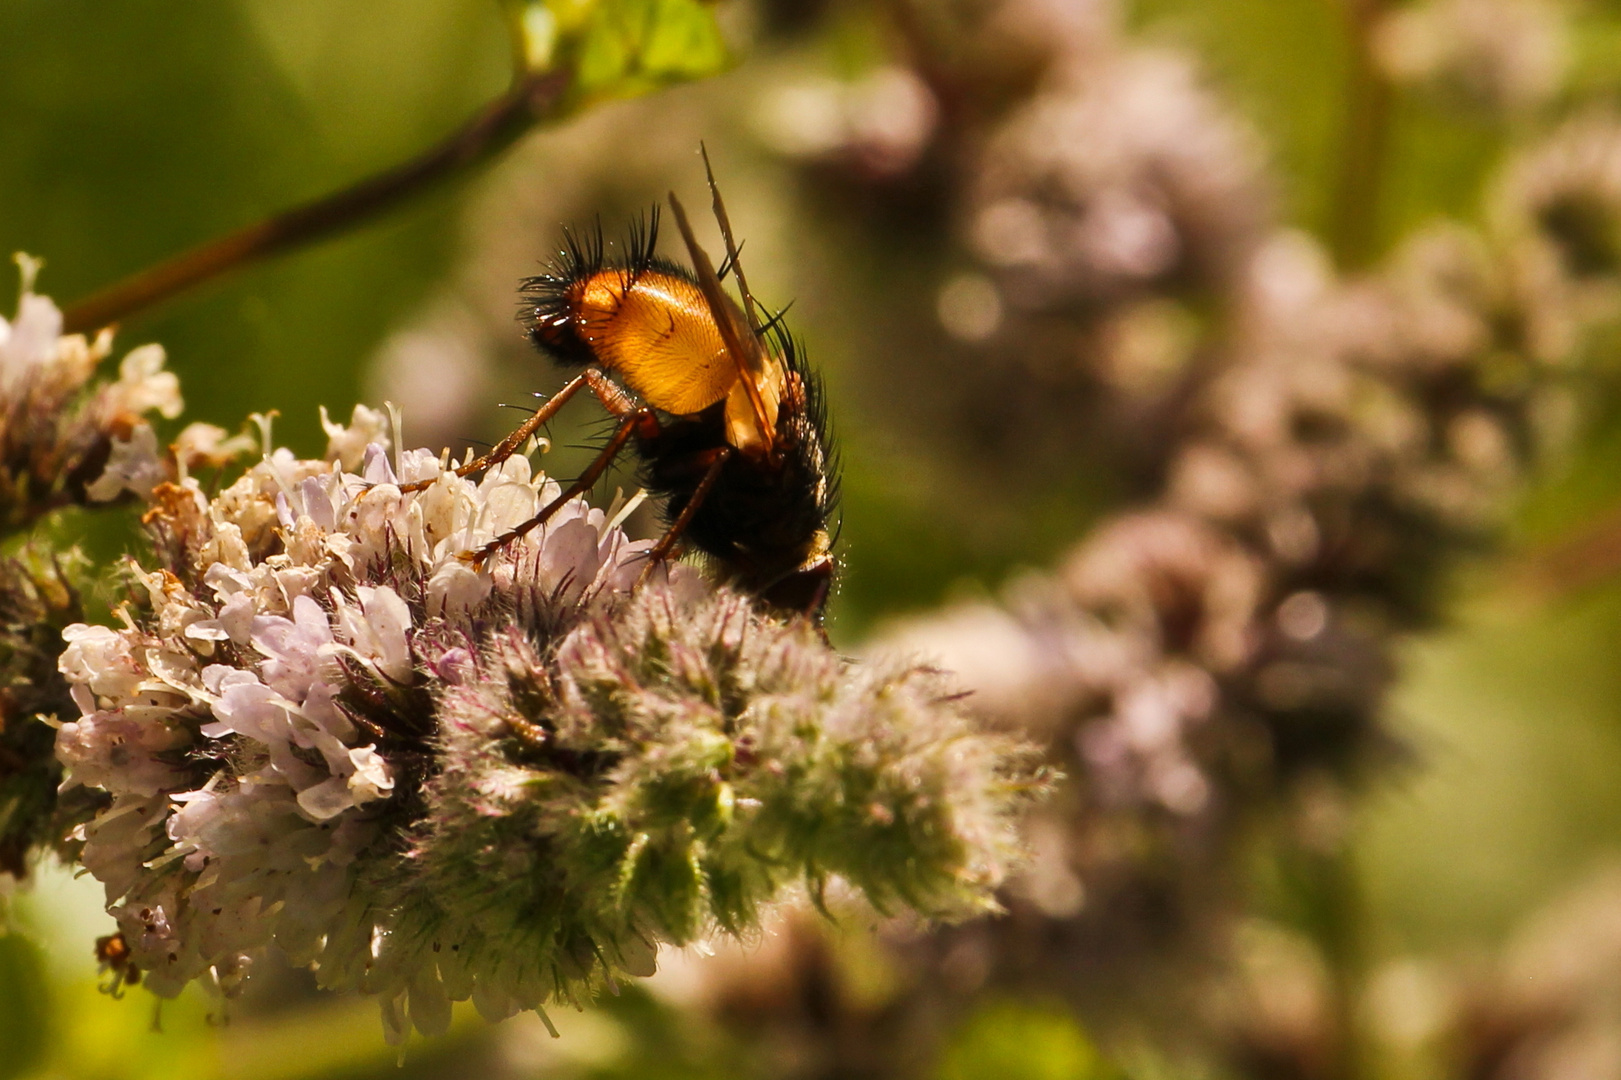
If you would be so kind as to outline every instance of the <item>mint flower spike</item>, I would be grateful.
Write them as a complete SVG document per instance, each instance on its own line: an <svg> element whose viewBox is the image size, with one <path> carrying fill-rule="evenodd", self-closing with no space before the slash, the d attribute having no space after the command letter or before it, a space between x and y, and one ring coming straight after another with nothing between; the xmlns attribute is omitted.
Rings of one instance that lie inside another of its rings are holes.
<svg viewBox="0 0 1621 1080"><path fill-rule="evenodd" d="M446 458L418 450L390 454L391 422L361 406L346 426L322 417L330 438L326 461L272 449L212 499L189 477L156 486L146 518L154 556L129 568L138 588L120 627L69 626L60 665L81 715L57 733L66 786L97 789L105 807L81 828L82 862L103 884L128 949L127 969L163 997L198 979L229 996L272 942L328 986L377 996L390 1042L445 1029L451 1001L471 998L489 1018L555 1001L577 1005L617 979L651 974L660 945L757 932L761 908L796 882L816 891L836 877L860 889L878 909L954 919L994 909L992 894L1018 856L1012 815L1043 782L1027 749L972 726L939 675L904 663L849 665L804 622L783 623L682 565L663 567L638 589L652 541L631 541L604 512L578 500L480 568L460 557L529 517L560 488L516 457L476 481L457 477Z"/></svg>
<svg viewBox="0 0 1621 1080"><path fill-rule="evenodd" d="M38 718L71 716L75 710L67 684L56 671L62 630L82 618L82 593L95 584L93 569L75 549L43 532L16 544L50 513L69 506L92 506L145 495L186 465L214 464L233 449L224 432L197 423L180 432L170 454L161 452L153 422L178 417L182 404L177 376L165 370L162 347L146 344L127 352L110 372L114 334L106 329L92 337L63 333L63 315L51 299L33 290L42 263L20 253L21 289L13 316L0 316L0 538L13 540L12 553L0 558L0 881L26 878L39 854L50 849L70 859L78 843L67 833L96 804L97 795L81 791L65 801L56 797L63 772L53 753L54 732ZM8 921L4 899L0 896L0 933Z"/></svg>
<svg viewBox="0 0 1621 1080"><path fill-rule="evenodd" d="M895 661L853 669L820 643L811 627L763 618L744 597L724 592L690 601L659 587L571 632L549 663L519 639L499 640L476 661L482 675L443 689L443 769L425 788L429 812L406 862L420 887L407 921L423 926L477 926L480 932L459 942L479 966L498 967L503 957L526 958L497 988L518 1003L541 992L572 1003L591 987L591 975L649 974L652 943L683 944L714 932L746 936L758 927L761 908L791 882L806 882L815 894L834 875L857 887L880 911L904 908L932 917L960 918L995 909L991 893L1018 854L1008 812L1036 780L1029 761L1010 743L978 731L949 702L940 675Z"/></svg>

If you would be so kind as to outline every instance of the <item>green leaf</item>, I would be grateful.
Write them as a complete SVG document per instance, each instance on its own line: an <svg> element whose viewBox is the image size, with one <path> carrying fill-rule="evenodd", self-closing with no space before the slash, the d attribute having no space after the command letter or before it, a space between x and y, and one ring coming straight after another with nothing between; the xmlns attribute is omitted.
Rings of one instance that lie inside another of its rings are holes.
<svg viewBox="0 0 1621 1080"><path fill-rule="evenodd" d="M638 95L670 83L707 77L725 68L729 57L710 5L695 0L534 0L525 17L533 56L543 33L552 35L555 42L547 51L551 59L571 62L575 70L575 92L578 101Z"/></svg>

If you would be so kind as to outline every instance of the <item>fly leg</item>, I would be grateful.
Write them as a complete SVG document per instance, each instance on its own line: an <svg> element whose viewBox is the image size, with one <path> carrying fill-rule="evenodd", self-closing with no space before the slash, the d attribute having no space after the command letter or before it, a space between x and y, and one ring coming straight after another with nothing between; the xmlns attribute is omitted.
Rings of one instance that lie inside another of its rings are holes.
<svg viewBox="0 0 1621 1080"><path fill-rule="evenodd" d="M656 436L660 428L653 410L637 402L594 369L589 369L578 378L595 393L608 411L620 419L609 441L569 488L541 509L536 515L481 547L461 555L463 559L479 567L498 551L543 524L567 503L589 491L633 436L648 438Z"/></svg>
<svg viewBox="0 0 1621 1080"><path fill-rule="evenodd" d="M657 565L671 556L681 536L716 483L725 464L734 452L732 446L723 446L693 454L693 463L706 467L705 474L680 512L648 554L648 563L638 580L638 584L645 582Z"/></svg>
<svg viewBox="0 0 1621 1080"><path fill-rule="evenodd" d="M488 453L454 470L456 476L463 477L502 463L512 456L535 432L552 419L582 386L590 386L595 390L597 381L608 382L594 369L588 369L567 383L517 428ZM420 492L431 486L436 481L428 480L402 485L400 490L405 493Z"/></svg>

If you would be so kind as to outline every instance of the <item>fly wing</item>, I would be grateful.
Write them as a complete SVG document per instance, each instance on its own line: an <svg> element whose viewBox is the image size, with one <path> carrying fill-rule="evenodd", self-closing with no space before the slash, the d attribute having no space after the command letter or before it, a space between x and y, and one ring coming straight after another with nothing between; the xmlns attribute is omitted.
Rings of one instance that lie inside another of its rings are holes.
<svg viewBox="0 0 1621 1080"><path fill-rule="evenodd" d="M755 310L753 298L748 286L740 260L740 249L735 240L727 212L704 144L700 142L700 149L706 170L706 177L712 198L712 210L722 235L727 257L723 266L729 266L736 277L748 328L752 337L758 340L761 329Z"/></svg>
<svg viewBox="0 0 1621 1080"><path fill-rule="evenodd" d="M728 354L737 366L740 382L747 397L753 430L736 444L745 452L769 454L775 447L774 409L769 409L761 385L769 361L751 329L741 325L722 287L711 260L697 241L683 206L672 190L668 198L694 268L698 284L721 335Z"/></svg>

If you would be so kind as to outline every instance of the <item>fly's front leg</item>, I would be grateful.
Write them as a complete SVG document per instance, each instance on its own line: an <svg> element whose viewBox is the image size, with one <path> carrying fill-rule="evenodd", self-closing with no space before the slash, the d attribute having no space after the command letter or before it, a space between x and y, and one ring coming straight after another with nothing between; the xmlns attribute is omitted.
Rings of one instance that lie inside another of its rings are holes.
<svg viewBox="0 0 1621 1080"><path fill-rule="evenodd" d="M552 419L582 386L589 386L601 396L597 382L613 385L594 369L589 369L570 380L532 415L488 453L454 470L455 476L462 477L501 464L513 455L538 430ZM436 481L428 480L402 485L400 490L406 493L419 492L431 486Z"/></svg>
<svg viewBox="0 0 1621 1080"><path fill-rule="evenodd" d="M589 491L633 436L650 438L658 433L658 420L650 408L637 404L609 381L601 379L616 395L611 399L603 399L604 406L621 418L612 437L587 468L568 489L545 506L533 517L481 547L461 557L479 567L498 551L543 524L567 503ZM595 383L590 383L592 389L602 395Z"/></svg>

